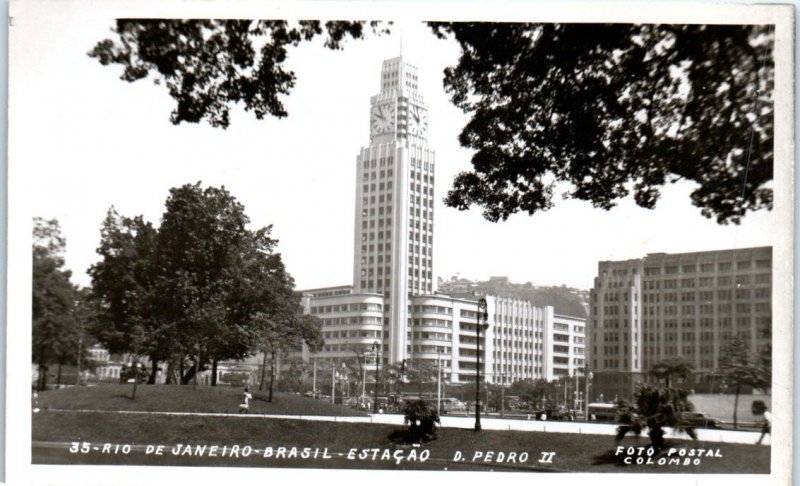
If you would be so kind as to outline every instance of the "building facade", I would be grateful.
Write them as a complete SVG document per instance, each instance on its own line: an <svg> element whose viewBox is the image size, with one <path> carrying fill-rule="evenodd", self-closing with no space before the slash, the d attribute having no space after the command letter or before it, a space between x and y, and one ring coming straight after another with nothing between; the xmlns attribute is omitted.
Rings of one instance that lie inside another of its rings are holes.
<svg viewBox="0 0 800 486"><path fill-rule="evenodd" d="M354 262L353 285L303 291L304 312L320 317L325 344L320 352L303 351L304 360L334 362L364 356L377 347L383 365L410 362L415 366L441 367L443 378L451 382L475 382L480 348L481 375L489 382L510 383L522 379L553 378L574 373L584 358L584 319L553 315L553 307L538 307L524 300L486 296L489 327L478 332L477 296L449 296L436 293L433 278L434 191L435 171L434 151L427 146L428 121L427 108L419 91L417 68L399 57L383 61L379 94L371 97L370 122L370 146L362 148L357 158L354 242ZM375 358L364 359L365 366L374 369Z"/></svg>
<svg viewBox="0 0 800 486"><path fill-rule="evenodd" d="M433 294L433 236L434 152L427 146L428 114L423 98L417 91L418 81L417 68L399 57L384 61L381 72L380 93L371 97L370 122L370 145L362 149L357 158L357 173L354 236L354 293L375 293L385 296L384 321L387 326L386 340L389 362L394 363L408 358L411 345L408 339L409 301L411 294Z"/></svg>
<svg viewBox="0 0 800 486"><path fill-rule="evenodd" d="M671 359L682 359L692 364L695 373L687 385L696 389L713 387L714 371L719 365L720 354L727 342L735 336L741 337L749 344L751 355L756 356L771 344L772 247L751 248L674 254L649 254L643 259L600 262L590 298L590 366L595 378L595 400L601 392L607 398L631 395L637 383L647 380L647 373L654 364Z"/></svg>

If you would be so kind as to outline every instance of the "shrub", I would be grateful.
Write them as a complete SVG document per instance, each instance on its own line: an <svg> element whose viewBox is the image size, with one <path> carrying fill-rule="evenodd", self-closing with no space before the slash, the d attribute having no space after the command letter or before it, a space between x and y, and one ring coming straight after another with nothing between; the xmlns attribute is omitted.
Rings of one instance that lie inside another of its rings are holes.
<svg viewBox="0 0 800 486"><path fill-rule="evenodd" d="M409 438L415 442L421 442L435 439L437 426L440 422L440 418L436 409L433 405L423 400L415 400L407 402L403 405L404 423L409 426Z"/></svg>
<svg viewBox="0 0 800 486"><path fill-rule="evenodd" d="M691 438L696 439L694 428L686 424L683 418L684 412L692 411L694 407L688 399L688 391L680 389L666 388L643 384L637 390L634 395L634 407L622 416L622 423L617 430L617 440L621 440L628 432L640 433L645 425L648 429L648 433L652 446L657 450L661 450L665 444L664 438L665 432L663 427L667 427L686 432Z"/></svg>

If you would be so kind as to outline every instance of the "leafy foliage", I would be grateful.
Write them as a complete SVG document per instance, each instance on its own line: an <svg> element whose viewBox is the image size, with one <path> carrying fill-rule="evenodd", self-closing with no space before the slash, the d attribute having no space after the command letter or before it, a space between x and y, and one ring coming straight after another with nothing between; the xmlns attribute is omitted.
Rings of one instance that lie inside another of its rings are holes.
<svg viewBox="0 0 800 486"><path fill-rule="evenodd" d="M646 384L641 384L634 394L634 404L632 408L623 410L621 423L617 430L617 440L621 440L627 433L632 432L638 435L646 425L648 433L652 446L657 450L661 450L665 444L664 438L665 432L663 427L668 427L685 432L696 440L696 435L694 428L686 424L683 418L683 413L694 410L693 404L688 400L688 391L680 389L657 387Z"/></svg>
<svg viewBox="0 0 800 486"><path fill-rule="evenodd" d="M97 250L101 260L90 268L88 272L92 279L92 296L98 304L98 318L93 332L98 339L111 353L147 354L157 359L161 347L166 346L168 337L154 311L154 299L157 292L155 271L156 267L155 255L157 234L153 226L141 217L129 218L120 216L113 207L108 212L101 228L101 243Z"/></svg>
<svg viewBox="0 0 800 486"><path fill-rule="evenodd" d="M440 422L440 418L434 404L429 403L424 400L414 400L403 403L404 423L408 425L409 439L417 443L435 439L437 426Z"/></svg>
<svg viewBox="0 0 800 486"><path fill-rule="evenodd" d="M55 364L61 365L77 360L84 352L84 345L81 341L81 327L76 316L80 295L75 286L70 282L71 272L65 269L63 254L67 242L61 235L59 223L56 219L46 220L36 217L33 222L32 273L32 361L38 365L39 376L38 389L43 390L46 386L48 365Z"/></svg>
<svg viewBox="0 0 800 486"><path fill-rule="evenodd" d="M453 37L463 48L458 64L446 69L444 84L455 105L472 117L458 138L463 146L474 150L473 171L460 173L446 199L447 205L463 210L474 204L484 207L484 217L493 222L522 210L531 214L552 208L558 182L569 188L562 196L588 201L598 208L609 209L631 192L639 207L654 208L664 185L683 179L698 183L690 198L705 216L723 223L737 223L749 211L772 207L772 190L765 185L773 178L773 35L770 26L707 25L462 23L432 22L430 27L439 38Z"/></svg>
<svg viewBox="0 0 800 486"><path fill-rule="evenodd" d="M180 378L185 383L209 362L231 359L240 359L259 351L277 353L282 350L295 349L303 342L317 348L321 340L318 321L302 314L299 296L294 293L292 279L283 265L280 254L274 251L277 242L269 236L271 227L248 230L249 220L242 205L224 188L203 187L198 183L171 189L159 229L139 218L120 217L112 208L104 222L98 254L103 258L91 268L94 295L102 311L96 333L99 339L114 352L148 355L153 363L160 360L184 362L186 356L192 359L192 369Z"/></svg>
<svg viewBox="0 0 800 486"><path fill-rule="evenodd" d="M653 364L649 372L650 375L660 380L664 379L667 388L671 387L673 377L678 377L684 379L686 379L690 377L693 370L694 369L692 363L681 358L670 358Z"/></svg>
<svg viewBox="0 0 800 486"><path fill-rule="evenodd" d="M172 124L184 122L197 123L204 119L215 127L227 128L230 123L230 106L241 102L246 111L252 111L259 120L266 116L285 117L287 113L280 98L290 92L295 82L295 74L285 67L289 47L298 45L325 33L325 46L331 49L340 49L347 38L359 39L364 37L366 22L331 21L323 24L318 21L300 21L294 24L281 20L234 20L118 19L113 30L117 37L100 41L89 53L103 65L118 64L124 67L121 79L131 82L153 75L157 83L163 82L177 104L171 115ZM377 22L368 22L374 33L389 32Z"/></svg>
<svg viewBox="0 0 800 486"><path fill-rule="evenodd" d="M752 360L748 343L739 336L736 336L726 344L721 351L719 361L719 371L725 382L735 387L735 395L733 415L734 428L738 427L738 399L742 387L768 388L771 384L771 371L766 371L760 363Z"/></svg>
<svg viewBox="0 0 800 486"><path fill-rule="evenodd" d="M527 379L513 382L508 391L508 395L518 396L521 401L525 403L526 407L531 410L541 409L546 402L548 397L556 392L556 384L543 379Z"/></svg>

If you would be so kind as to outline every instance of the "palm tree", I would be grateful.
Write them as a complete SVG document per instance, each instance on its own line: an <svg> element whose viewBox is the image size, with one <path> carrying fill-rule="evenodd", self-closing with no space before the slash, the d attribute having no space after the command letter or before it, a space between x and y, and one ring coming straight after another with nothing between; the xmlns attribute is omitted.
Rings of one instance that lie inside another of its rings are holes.
<svg viewBox="0 0 800 486"><path fill-rule="evenodd" d="M654 364L650 369L649 374L659 380L664 379L666 388L671 388L671 380L674 375L683 379L687 379L691 375L694 368L691 363L681 358L672 358Z"/></svg>

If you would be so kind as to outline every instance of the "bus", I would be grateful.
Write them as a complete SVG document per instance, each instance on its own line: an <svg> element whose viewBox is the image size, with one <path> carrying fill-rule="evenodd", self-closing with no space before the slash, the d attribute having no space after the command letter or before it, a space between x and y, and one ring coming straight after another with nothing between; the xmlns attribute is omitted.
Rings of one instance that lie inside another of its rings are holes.
<svg viewBox="0 0 800 486"><path fill-rule="evenodd" d="M612 423L617 421L619 409L614 403L591 403L588 405L589 421L606 422L610 422Z"/></svg>

